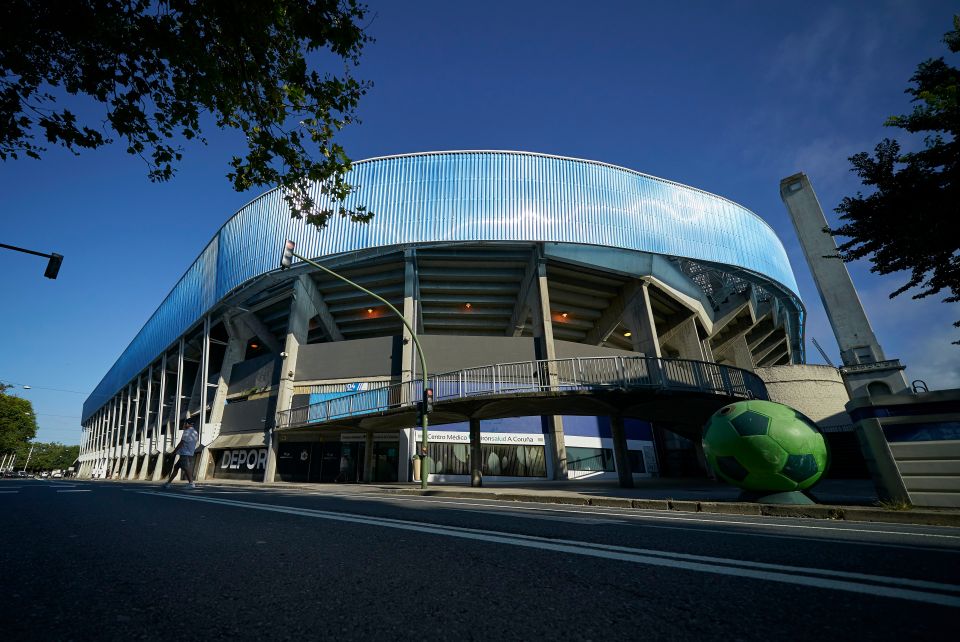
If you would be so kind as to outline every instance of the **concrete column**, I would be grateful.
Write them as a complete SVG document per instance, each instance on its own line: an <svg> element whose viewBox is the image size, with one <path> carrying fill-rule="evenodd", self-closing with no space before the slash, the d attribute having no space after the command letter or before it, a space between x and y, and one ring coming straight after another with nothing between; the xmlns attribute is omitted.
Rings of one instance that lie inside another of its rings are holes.
<svg viewBox="0 0 960 642"><path fill-rule="evenodd" d="M126 469L128 464L129 418L130 406L132 401L131 394L131 387L129 383L126 390L125 402L121 400L121 407L118 416L119 436L118 441L119 445L118 452L118 464L115 478L125 478Z"/></svg>
<svg viewBox="0 0 960 642"><path fill-rule="evenodd" d="M374 447L374 434L371 432L367 432L365 436L364 467L363 482L365 483L370 483L373 481L374 473L373 469L374 459L373 453Z"/></svg>
<svg viewBox="0 0 960 642"><path fill-rule="evenodd" d="M133 406L131 418L131 434L127 451L128 459L127 479L134 479L138 472L139 454L141 438L140 427L141 385L142 375L138 375L136 381L136 393L133 402Z"/></svg>
<svg viewBox="0 0 960 642"><path fill-rule="evenodd" d="M124 403L124 390L121 389L116 397L114 416L112 424L111 447L111 455L113 458L111 469L111 478L115 480L119 472L122 459L122 453L121 449L123 437L122 422Z"/></svg>
<svg viewBox="0 0 960 642"><path fill-rule="evenodd" d="M536 345L537 359L556 360L546 268L546 263L542 260L538 263L532 295L536 298L531 307L533 313L535 345ZM548 477L555 480L567 479L567 466L562 419L558 416L542 416L548 467ZM552 366L547 372L549 386L558 385L558 377Z"/></svg>
<svg viewBox="0 0 960 642"><path fill-rule="evenodd" d="M98 475L101 464L106 455L104 436L109 405L109 401L101 410L96 430L94 450L95 450L94 470L91 474Z"/></svg>
<svg viewBox="0 0 960 642"><path fill-rule="evenodd" d="M165 349L161 359L157 414L156 421L154 445L156 446L157 454L157 460L151 477L152 481L159 481L162 477L162 472L163 462L166 445L166 429L164 423L164 410L166 404L167 351Z"/></svg>
<svg viewBox="0 0 960 642"><path fill-rule="evenodd" d="M680 324L671 334L670 344L679 351L679 358L700 361L704 361L705 357L702 344L697 330L695 316L691 316Z"/></svg>
<svg viewBox="0 0 960 642"><path fill-rule="evenodd" d="M204 326L202 347L201 366L200 372L202 379L200 394L200 412L198 420L199 433L198 444L202 446L194 472L195 480L200 481L205 480L210 454L209 450L206 446L215 438L211 433L213 421L209 417L207 410L208 405L210 382L210 335L212 323L208 314L204 319Z"/></svg>
<svg viewBox="0 0 960 642"><path fill-rule="evenodd" d="M147 480L150 458L151 460L152 443L155 438L156 430L150 431L151 405L152 401L153 367L152 361L148 369L146 400L144 412L143 433L142 438L144 455L139 474L138 479L143 480Z"/></svg>
<svg viewBox="0 0 960 642"><path fill-rule="evenodd" d="M837 255L836 243L831 235L823 230L829 226L810 182L805 174L799 173L782 180L780 184L781 197L791 218L839 346L844 365L853 365L867 361L883 361L885 357L866 315L855 288L844 263L833 258L822 258Z"/></svg>
<svg viewBox="0 0 960 642"><path fill-rule="evenodd" d="M878 496L880 500L911 504L908 492L882 429L880 421L875 418L866 418L857 423L855 427L857 437Z"/></svg>
<svg viewBox="0 0 960 642"><path fill-rule="evenodd" d="M731 359L733 364L737 367L753 371L755 367L750 349L747 343L745 333L736 339L727 353Z"/></svg>
<svg viewBox="0 0 960 642"><path fill-rule="evenodd" d="M204 320L200 374L201 379L200 398L200 409L197 423L198 427L198 445L203 446L197 466L194 471L195 479L205 479L206 463L209 459L209 452L206 445L211 441L209 435L207 407L210 374L209 370L210 360L210 342L211 322L210 315L205 315Z"/></svg>
<svg viewBox="0 0 960 642"><path fill-rule="evenodd" d="M644 281L639 296L634 299L634 303L625 310L625 320L631 333L633 351L641 353L649 357L662 357L659 340L655 323L649 293L649 283Z"/></svg>
<svg viewBox="0 0 960 642"><path fill-rule="evenodd" d="M235 323L231 317L225 317L223 322L227 332L228 338L215 392L212 399L208 425L212 432L208 433L205 445L211 443L219 434L217 427L222 421L232 375L233 366L244 359L247 344L253 333L246 325ZM211 455L209 448L204 448L201 453L197 480L201 481L205 479Z"/></svg>
<svg viewBox="0 0 960 642"><path fill-rule="evenodd" d="M104 436L109 407L109 402L101 408L99 419L98 419L95 436L94 451L94 468L91 475L95 476L99 474L99 470L102 466L102 462L106 455L106 451L104 443Z"/></svg>
<svg viewBox="0 0 960 642"><path fill-rule="evenodd" d="M469 422L470 440L470 459L471 481L471 487L482 487L482 462L481 431L481 423L479 419L474 418L470 418Z"/></svg>
<svg viewBox="0 0 960 642"><path fill-rule="evenodd" d="M176 391L174 409L175 407L175 415L172 420L170 426L170 446L171 450L179 442L181 431L183 387L184 382L185 348L185 340L182 336L179 341L178 360ZM183 476L182 471L177 473L177 478L182 480Z"/></svg>
<svg viewBox="0 0 960 642"><path fill-rule="evenodd" d="M406 321L413 327L417 327L417 320L416 315L417 309L416 290L417 276L414 250L406 250L404 256L404 295L402 312ZM404 325L402 337L401 370L401 383L409 383L414 379L416 367L415 363L416 355L415 346L410 332ZM398 480L402 482L410 481L410 468L409 464L410 456L408 455L405 460L398 463ZM420 432L415 425L411 431L411 438L412 452L419 452L415 445L420 439ZM410 401L411 388L403 387L401 401L405 403Z"/></svg>
<svg viewBox="0 0 960 642"><path fill-rule="evenodd" d="M611 415L610 418L614 450L615 464L617 469L619 484L621 488L634 488L633 478L629 460L628 449L628 445L626 437L623 417L618 415Z"/></svg>
<svg viewBox="0 0 960 642"><path fill-rule="evenodd" d="M314 308L308 293L309 284L304 283L304 279L309 279L309 275L301 275L295 283L289 312L287 333L284 346L286 357L282 362L276 409L277 413L289 410L292 404L295 376L300 345L307 342L309 323ZM265 469L264 483L272 483L275 477L279 437L274 425L270 433L271 437Z"/></svg>

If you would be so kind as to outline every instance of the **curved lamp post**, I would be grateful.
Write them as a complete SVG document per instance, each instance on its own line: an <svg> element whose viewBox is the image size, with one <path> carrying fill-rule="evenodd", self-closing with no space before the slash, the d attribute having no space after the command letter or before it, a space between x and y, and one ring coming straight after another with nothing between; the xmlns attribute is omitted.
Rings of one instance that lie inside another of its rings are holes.
<svg viewBox="0 0 960 642"><path fill-rule="evenodd" d="M286 269L290 267L294 258L313 266L326 273L371 296L386 305L401 321L410 333L416 347L421 364L422 384L421 397L426 400L428 388L428 372L426 359L414 328L408 323L403 314L384 298L339 274L307 258L297 254L293 251L297 245L292 241L287 239L281 261L281 269ZM427 489L428 485L427 479L428 475L426 455L428 450L428 415L425 403L421 403L421 432L421 489Z"/></svg>

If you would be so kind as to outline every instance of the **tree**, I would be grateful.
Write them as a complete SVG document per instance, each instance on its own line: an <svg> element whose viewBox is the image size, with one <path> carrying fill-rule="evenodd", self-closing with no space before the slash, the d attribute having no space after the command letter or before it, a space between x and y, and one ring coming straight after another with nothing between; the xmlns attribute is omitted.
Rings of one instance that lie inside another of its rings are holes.
<svg viewBox="0 0 960 642"><path fill-rule="evenodd" d="M280 186L293 215L322 228L334 212L364 222L372 216L364 207L344 208L343 202L353 187L344 178L352 163L334 136L353 119L358 102L370 85L350 76L368 39L361 25L367 10L355 0L90 0L79 2L50 2L46 0L7 0L0 4L0 160L24 155L38 160L46 150L36 139L77 152L110 144L114 135L123 141L127 151L145 160L151 181L170 180L187 140L204 140L203 127L231 128L246 135L246 155L232 156L228 177L238 192L257 186ZM64 102L74 105L91 102L103 111L103 116L84 123ZM334 205L322 208L310 194L311 183L316 180Z"/></svg>
<svg viewBox="0 0 960 642"><path fill-rule="evenodd" d="M5 392L13 386L0 383L0 452L5 454L15 452L22 446L34 438L37 430L36 418L30 401L14 395L9 395Z"/></svg>
<svg viewBox="0 0 960 642"><path fill-rule="evenodd" d="M911 80L912 86L905 91L916 105L910 114L890 117L885 124L913 134L924 134L923 150L902 154L900 143L886 138L875 147L874 157L864 151L849 158L863 184L875 189L869 196L845 197L836 209L844 223L830 233L851 239L839 245L839 258L846 262L869 257L872 272L884 275L901 271L910 271L909 281L889 295L891 299L915 287L921 288L912 298L917 299L948 291L944 302L960 302L960 236L957 232L960 212L960 69L948 65L942 57L921 62ZM954 29L945 35L944 40L952 54L960 52L960 18L959 14L953 18Z"/></svg>
<svg viewBox="0 0 960 642"><path fill-rule="evenodd" d="M45 443L40 442L34 444L33 454L30 459L29 469L37 471L44 470L65 469L72 465L79 455L79 445L67 446L58 442Z"/></svg>

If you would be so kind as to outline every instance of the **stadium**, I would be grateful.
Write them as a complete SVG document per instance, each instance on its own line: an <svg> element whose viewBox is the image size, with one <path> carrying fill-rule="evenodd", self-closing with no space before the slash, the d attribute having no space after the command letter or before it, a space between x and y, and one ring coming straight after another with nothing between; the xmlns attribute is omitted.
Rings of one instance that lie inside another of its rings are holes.
<svg viewBox="0 0 960 642"><path fill-rule="evenodd" d="M429 383L437 394L425 472L432 481L466 481L474 469L490 480L687 475L703 466L697 433L706 416L733 398L768 398L757 369L803 363L804 308L782 243L764 220L736 203L698 189L601 162L522 152L460 151L398 155L355 162L347 180L356 187L348 204L363 204L376 215L367 225L334 216L321 232L291 217L278 189L259 196L232 216L200 253L83 404L80 477L158 479L170 470L181 420L195 418L202 437L197 477L319 482L410 481L420 472L415 406L423 390L415 337L428 360ZM389 301L407 323L371 296L301 261L280 271L279 256L287 238L296 241L297 251Z"/></svg>

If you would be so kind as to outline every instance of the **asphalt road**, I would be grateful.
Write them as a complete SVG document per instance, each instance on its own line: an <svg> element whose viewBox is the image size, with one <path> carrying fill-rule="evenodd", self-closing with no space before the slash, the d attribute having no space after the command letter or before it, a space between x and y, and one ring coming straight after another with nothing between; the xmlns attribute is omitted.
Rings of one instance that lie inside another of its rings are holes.
<svg viewBox="0 0 960 642"><path fill-rule="evenodd" d="M659 512L377 494L361 487L325 486L314 491L208 484L197 490L160 490L159 485L109 482L2 480L0 484L2 603L0 627L5 639L50 640L127 639L405 639L436 640L629 639L712 640L953 639L960 610L960 529L936 527Z"/></svg>

